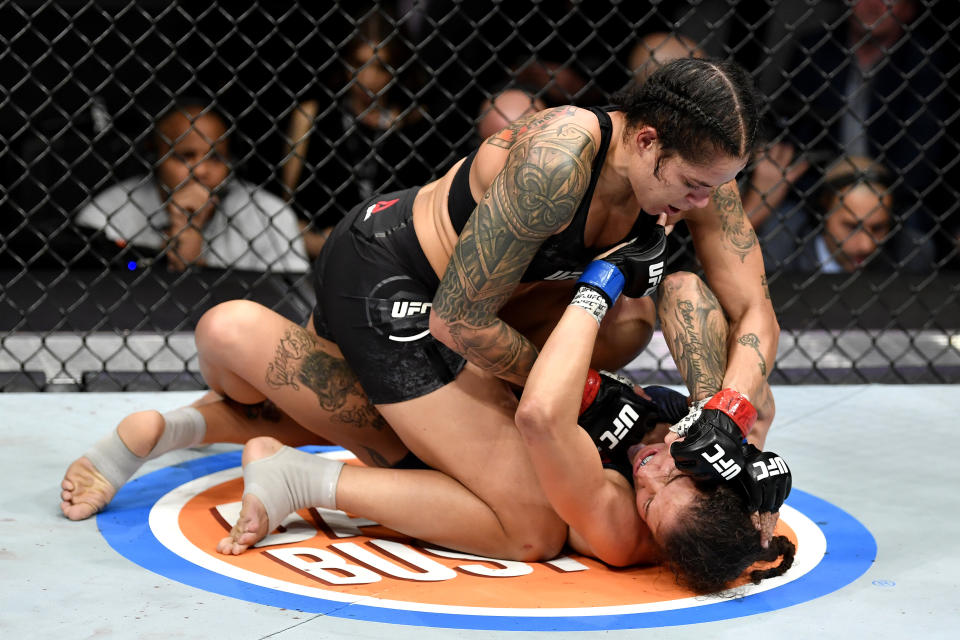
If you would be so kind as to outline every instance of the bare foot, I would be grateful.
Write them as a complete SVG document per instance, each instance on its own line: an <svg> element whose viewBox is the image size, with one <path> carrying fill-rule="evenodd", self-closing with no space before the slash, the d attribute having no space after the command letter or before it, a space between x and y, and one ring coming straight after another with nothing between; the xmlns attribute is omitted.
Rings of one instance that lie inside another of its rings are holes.
<svg viewBox="0 0 960 640"><path fill-rule="evenodd" d="M270 532L268 515L265 507L260 499L252 494L244 493L239 517L229 536L222 539L217 546L217 551L222 554L231 555L238 555L267 536ZM247 442L244 448L242 456L242 464L245 472L249 463L268 457L276 453L283 447L282 443L271 437L262 436L254 438Z"/></svg>
<svg viewBox="0 0 960 640"><path fill-rule="evenodd" d="M114 487L87 457L83 456L76 460L69 466L61 483L61 509L65 516L72 520L86 519L102 510L113 498L119 487ZM140 457L146 456L156 444L163 432L164 422L162 415L155 411L142 411L127 415L116 428L121 440L134 455Z"/></svg>
<svg viewBox="0 0 960 640"><path fill-rule="evenodd" d="M241 511L236 524L232 528L230 535L220 540L217 546L217 551L222 554L231 555L238 555L264 538L269 532L268 516L265 508L259 498L252 494L245 494L242 499Z"/></svg>
<svg viewBox="0 0 960 640"><path fill-rule="evenodd" d="M80 520L85 519L99 512L115 495L117 489L111 485L86 457L80 457L70 465L61 484L62 491L61 496L62 501L60 507L65 516L72 520Z"/></svg>

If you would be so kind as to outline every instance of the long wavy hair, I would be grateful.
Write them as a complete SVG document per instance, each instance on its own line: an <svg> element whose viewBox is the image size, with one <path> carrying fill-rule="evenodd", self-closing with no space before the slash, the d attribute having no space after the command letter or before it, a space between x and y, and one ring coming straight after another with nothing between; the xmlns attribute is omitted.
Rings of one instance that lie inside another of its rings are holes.
<svg viewBox="0 0 960 640"><path fill-rule="evenodd" d="M700 594L707 594L727 590L756 562L773 562L782 557L780 563L770 568L753 570L747 576L754 585L764 579L781 575L792 566L796 547L786 536L775 536L767 549L761 546L760 532L756 530L742 498L726 485L715 485L704 488L671 530L665 533L663 543L667 563L681 584Z"/></svg>

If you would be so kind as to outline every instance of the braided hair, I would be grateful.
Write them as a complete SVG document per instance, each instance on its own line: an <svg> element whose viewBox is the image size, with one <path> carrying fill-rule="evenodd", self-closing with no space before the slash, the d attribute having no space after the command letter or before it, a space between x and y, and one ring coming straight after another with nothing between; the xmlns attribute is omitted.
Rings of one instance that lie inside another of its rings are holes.
<svg viewBox="0 0 960 640"><path fill-rule="evenodd" d="M742 498L729 487L723 484L701 487L701 492L675 526L665 533L663 543L667 563L680 583L700 594L708 594L726 590L755 562L773 562L782 557L778 565L765 569L754 569L747 576L754 585L764 579L781 575L792 566L796 548L790 540L782 535L774 537L768 548L762 548L760 532L756 530Z"/></svg>
<svg viewBox="0 0 960 640"><path fill-rule="evenodd" d="M661 160L675 154L694 164L707 164L719 153L736 158L747 158L760 144L761 98L748 73L735 62L707 59L684 58L670 62L653 73L643 84L616 95L613 100L616 106L625 113L629 131L640 126L651 126L657 131L661 147L661 155L657 160L655 175L659 175Z"/></svg>

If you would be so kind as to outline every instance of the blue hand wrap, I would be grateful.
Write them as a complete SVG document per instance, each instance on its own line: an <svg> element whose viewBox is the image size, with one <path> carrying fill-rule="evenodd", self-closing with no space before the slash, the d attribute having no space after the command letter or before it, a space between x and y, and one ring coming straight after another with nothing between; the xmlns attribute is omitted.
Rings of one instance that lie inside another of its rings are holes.
<svg viewBox="0 0 960 640"><path fill-rule="evenodd" d="M613 264L602 260L594 260L587 267L578 280L578 284L588 285L600 291L608 299L610 307L614 304L622 291L625 283L625 278L621 271Z"/></svg>

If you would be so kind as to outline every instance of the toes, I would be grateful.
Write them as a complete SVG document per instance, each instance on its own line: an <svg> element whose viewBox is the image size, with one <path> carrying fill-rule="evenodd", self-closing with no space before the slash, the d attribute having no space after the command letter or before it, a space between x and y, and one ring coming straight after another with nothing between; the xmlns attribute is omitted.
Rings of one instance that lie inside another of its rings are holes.
<svg viewBox="0 0 960 640"><path fill-rule="evenodd" d="M99 510L96 505L88 503L76 503L65 501L60 504L62 513L69 519L76 521L86 519L96 514Z"/></svg>
<svg viewBox="0 0 960 640"><path fill-rule="evenodd" d="M240 555L248 547L237 543L233 536L229 536L220 540L217 546L217 552L226 555Z"/></svg>

